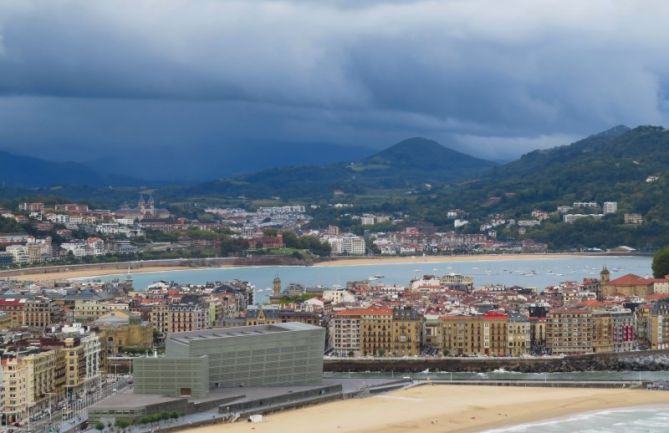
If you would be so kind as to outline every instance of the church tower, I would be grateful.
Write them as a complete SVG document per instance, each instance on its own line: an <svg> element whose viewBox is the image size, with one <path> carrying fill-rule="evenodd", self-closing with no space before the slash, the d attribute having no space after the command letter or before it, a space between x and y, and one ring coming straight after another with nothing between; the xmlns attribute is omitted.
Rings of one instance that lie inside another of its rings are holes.
<svg viewBox="0 0 669 433"><path fill-rule="evenodd" d="M146 204L144 198L142 194L140 194L140 197L138 203L138 210L142 213L146 212L145 211Z"/></svg>
<svg viewBox="0 0 669 433"><path fill-rule="evenodd" d="M279 297L281 292L281 281L279 277L278 276L274 278L273 283L273 296L275 297Z"/></svg>
<svg viewBox="0 0 669 433"><path fill-rule="evenodd" d="M610 280L610 273L606 266L605 265L600 273L600 280L601 284L605 284L609 282Z"/></svg>
<svg viewBox="0 0 669 433"><path fill-rule="evenodd" d="M148 215L154 216L155 214L155 204L154 200L152 196L149 196L149 198L147 204L147 212L150 214Z"/></svg>

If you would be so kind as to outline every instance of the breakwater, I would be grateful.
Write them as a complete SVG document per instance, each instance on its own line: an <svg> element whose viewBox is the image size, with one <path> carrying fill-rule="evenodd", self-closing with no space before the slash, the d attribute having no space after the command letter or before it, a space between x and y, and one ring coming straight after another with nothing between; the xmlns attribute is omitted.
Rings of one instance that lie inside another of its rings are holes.
<svg viewBox="0 0 669 433"><path fill-rule="evenodd" d="M656 371L669 370L669 350L616 353L604 353L562 357L512 358L469 358L465 357L423 358L327 358L324 363L324 370L330 372L383 372L387 373L398 372L416 373L424 371L469 372L484 373L502 369L508 371L527 373L547 373L593 371Z"/></svg>

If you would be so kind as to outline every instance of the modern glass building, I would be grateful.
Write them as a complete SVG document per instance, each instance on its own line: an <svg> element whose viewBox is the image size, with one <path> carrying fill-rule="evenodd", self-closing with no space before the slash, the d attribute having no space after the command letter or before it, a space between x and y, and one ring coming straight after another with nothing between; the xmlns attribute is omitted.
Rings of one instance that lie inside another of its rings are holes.
<svg viewBox="0 0 669 433"><path fill-rule="evenodd" d="M166 396L202 398L211 390L216 388L316 385L322 380L325 328L299 323L283 323L280 324L215 329L171 334L167 339L165 356L134 359L134 392L141 394L157 394Z"/></svg>

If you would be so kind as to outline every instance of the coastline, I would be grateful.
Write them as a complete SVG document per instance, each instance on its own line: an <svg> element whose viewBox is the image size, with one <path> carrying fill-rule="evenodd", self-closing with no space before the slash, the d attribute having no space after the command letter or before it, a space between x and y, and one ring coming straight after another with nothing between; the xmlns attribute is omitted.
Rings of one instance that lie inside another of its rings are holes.
<svg viewBox="0 0 669 433"><path fill-rule="evenodd" d="M56 281L86 279L92 279L105 276L117 276L121 277L127 275L128 272L121 269L98 269L96 270L78 270L57 272L37 273L30 273L9 277L5 277L19 281L31 281L35 282ZM166 272L201 269L197 268L175 266L171 267L153 266L149 266L131 270L131 274L159 272Z"/></svg>
<svg viewBox="0 0 669 433"><path fill-rule="evenodd" d="M244 432L253 431L259 433L311 433L317 424L319 432L329 433L340 432L363 433L419 431L426 433L463 433L489 431L546 420L551 420L607 410L622 410L669 404L669 392L621 389L536 388L479 386L426 385L361 399L343 400L289 411L266 415L263 423L252 424L252 429L247 422L216 425L180 430L187 433Z"/></svg>
<svg viewBox="0 0 669 433"><path fill-rule="evenodd" d="M564 253L522 253L518 254L492 254L470 255L414 256L387 256L365 257L356 258L352 257L344 257L315 263L313 266L317 267L340 266L363 266L385 264L401 264L414 263L418 264L431 263L481 262L486 261L523 260L540 260L567 259L586 256L592 256L592 254Z"/></svg>
<svg viewBox="0 0 669 433"><path fill-rule="evenodd" d="M0 279L11 279L21 281L43 282L93 278L114 275L126 275L129 269L132 274L222 268L256 266L307 266L304 262L297 261L285 263L275 257L267 256L250 262L244 258L176 259L163 260L101 263L93 265L48 266L14 270L0 271ZM585 253L523 253L521 254L501 254L422 256L344 257L334 258L313 263L313 267L334 267L409 264L476 262L514 260L548 260L600 256L599 254ZM610 255L616 257L622 255Z"/></svg>

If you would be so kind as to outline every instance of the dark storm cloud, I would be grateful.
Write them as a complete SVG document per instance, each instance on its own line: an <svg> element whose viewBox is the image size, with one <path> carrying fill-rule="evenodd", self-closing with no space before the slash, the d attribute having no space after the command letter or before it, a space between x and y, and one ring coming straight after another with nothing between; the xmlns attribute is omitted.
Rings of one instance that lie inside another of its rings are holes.
<svg viewBox="0 0 669 433"><path fill-rule="evenodd" d="M87 159L138 146L160 148L186 146L199 150L260 140L323 142L384 146L408 136L424 135L483 156L506 157L537 147L552 146L617 124L664 123L667 117L669 62L664 42L669 39L669 5L660 1L506 1L478 0L456 1L382 1L132 0L121 1L49 0L8 0L0 3L0 141L6 147L61 158Z"/></svg>

